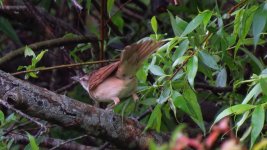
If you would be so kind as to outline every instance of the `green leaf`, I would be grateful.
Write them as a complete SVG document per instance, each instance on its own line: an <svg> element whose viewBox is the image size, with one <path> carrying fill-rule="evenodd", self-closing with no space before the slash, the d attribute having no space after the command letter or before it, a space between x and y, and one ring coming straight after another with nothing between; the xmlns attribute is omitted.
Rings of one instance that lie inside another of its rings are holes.
<svg viewBox="0 0 267 150"><path fill-rule="evenodd" d="M207 66L213 69L218 70L219 68L216 61L215 61L214 57L207 53L203 51L199 51L199 54L201 55L199 55L202 62Z"/></svg>
<svg viewBox="0 0 267 150"><path fill-rule="evenodd" d="M32 62L34 65L40 61L41 60L43 56L48 50L43 50L45 51L41 51L37 56L34 60L33 58L34 61Z"/></svg>
<svg viewBox="0 0 267 150"><path fill-rule="evenodd" d="M234 31L233 32L234 36L240 35L239 34L240 28L242 21L245 10L244 9L240 9L236 11L236 13L234 23Z"/></svg>
<svg viewBox="0 0 267 150"><path fill-rule="evenodd" d="M27 132L28 139L29 137L30 145L32 150L39 150L39 146L38 146L34 137L28 133Z"/></svg>
<svg viewBox="0 0 267 150"><path fill-rule="evenodd" d="M27 68L27 66L19 66L17 69L17 71L21 70L25 68Z"/></svg>
<svg viewBox="0 0 267 150"><path fill-rule="evenodd" d="M188 81L191 87L194 88L194 81L198 68L198 60L197 56L194 55L192 58L190 58L187 64L187 68L186 72L187 70L187 75Z"/></svg>
<svg viewBox="0 0 267 150"><path fill-rule="evenodd" d="M263 105L258 105L260 106L257 106L254 110L252 114L251 120L251 124L252 128L251 135L250 147L252 148L252 147L256 141L262 130L264 125L265 117L265 111Z"/></svg>
<svg viewBox="0 0 267 150"><path fill-rule="evenodd" d="M164 86L164 87L159 98L157 100L158 103L161 104L162 104L168 100L170 96L171 90L166 86Z"/></svg>
<svg viewBox="0 0 267 150"><path fill-rule="evenodd" d="M212 13L211 11L207 10L203 12L202 12L195 17L187 26L181 36L185 36L190 33L194 30L202 23L204 24L204 26L205 28L207 24L211 17Z"/></svg>
<svg viewBox="0 0 267 150"><path fill-rule="evenodd" d="M35 72L31 72L26 75L28 75L33 78L38 78L37 74Z"/></svg>
<svg viewBox="0 0 267 150"><path fill-rule="evenodd" d="M3 126L5 119L5 115L4 114L0 109L0 121Z"/></svg>
<svg viewBox="0 0 267 150"><path fill-rule="evenodd" d="M176 18L174 18L174 17L170 11L168 11L170 17L171 23L172 28L175 35L176 36L180 36L182 34L186 27L188 23L183 20L180 18L176 16Z"/></svg>
<svg viewBox="0 0 267 150"><path fill-rule="evenodd" d="M243 101L242 104L247 104L252 98L253 97L257 97L262 91L259 83L255 85L252 89L246 96Z"/></svg>
<svg viewBox="0 0 267 150"><path fill-rule="evenodd" d="M254 105L246 104L237 104L239 105L232 106L226 109L219 114L216 118L213 124L213 125L215 124L225 117L231 115L236 115L241 114L245 112L254 108L256 107Z"/></svg>
<svg viewBox="0 0 267 150"><path fill-rule="evenodd" d="M254 39L254 46L255 48L258 43L260 35L264 28L266 24L267 16L267 4L266 2L260 6L257 10L255 14L253 19L252 30L253 35Z"/></svg>
<svg viewBox="0 0 267 150"><path fill-rule="evenodd" d="M165 75L164 71L161 69L163 68L161 68L157 65L150 65L149 68L150 72L155 75L157 76L161 76Z"/></svg>
<svg viewBox="0 0 267 150"><path fill-rule="evenodd" d="M30 47L26 46L25 48L24 55L25 57L30 56L34 57L35 59L36 56L32 49Z"/></svg>
<svg viewBox="0 0 267 150"><path fill-rule="evenodd" d="M201 109L199 104L197 100L197 97L193 90L189 87L188 87L184 89L183 95L189 109L192 114L190 116L197 125L201 128L205 135L205 128L203 119Z"/></svg>
<svg viewBox="0 0 267 150"><path fill-rule="evenodd" d="M88 14L90 12L91 6L91 0L86 0L86 7Z"/></svg>
<svg viewBox="0 0 267 150"><path fill-rule="evenodd" d="M16 33L16 32L13 28L9 21L6 19L2 17L0 17L0 31L4 32L4 34L5 34L9 37L14 41L17 43L15 44L21 44L21 42L19 38Z"/></svg>
<svg viewBox="0 0 267 150"><path fill-rule="evenodd" d="M141 67L136 74L136 76L138 80L139 81L144 82L142 83L146 82L148 73L148 65L147 61L145 62L144 63Z"/></svg>
<svg viewBox="0 0 267 150"><path fill-rule="evenodd" d="M216 82L216 87L226 87L227 77L227 73L225 68L222 68L217 75Z"/></svg>
<svg viewBox="0 0 267 150"><path fill-rule="evenodd" d="M151 106L155 104L157 104L157 99L155 98L145 98L144 100L140 101L140 103L147 106Z"/></svg>
<svg viewBox="0 0 267 150"><path fill-rule="evenodd" d="M114 5L115 0L107 0L107 11L109 14L109 16Z"/></svg>
<svg viewBox="0 0 267 150"><path fill-rule="evenodd" d="M173 103L175 106L176 107L180 109L186 113L190 116L193 116L193 112L192 114L189 108L188 109L187 103L183 96L178 92L177 91L173 91L172 93L172 97L171 95L173 102Z"/></svg>
<svg viewBox="0 0 267 150"><path fill-rule="evenodd" d="M182 64L185 60L189 58L189 56L184 56L180 57L174 61L173 65L172 63L172 68L176 67L178 65Z"/></svg>
<svg viewBox="0 0 267 150"><path fill-rule="evenodd" d="M111 19L114 24L118 27L120 31L122 31L124 26L124 21L121 15L121 13L115 13L117 14L113 15Z"/></svg>
<svg viewBox="0 0 267 150"><path fill-rule="evenodd" d="M184 54L188 48L189 46L189 40L187 39L183 41L182 41L179 46L175 51L173 55L172 60L174 61L178 58L184 55Z"/></svg>
<svg viewBox="0 0 267 150"><path fill-rule="evenodd" d="M263 94L267 96L267 78L261 78L260 80L260 84L262 91Z"/></svg>
<svg viewBox="0 0 267 150"><path fill-rule="evenodd" d="M264 64L258 59L260 58L258 58L252 53L248 50L244 48L239 48L244 52L245 52L248 57L257 65L260 70L263 70L264 68Z"/></svg>
<svg viewBox="0 0 267 150"><path fill-rule="evenodd" d="M161 111L161 105L157 104L159 105L156 105L156 106L152 112L146 127L145 130L147 130L149 128L155 128L158 133L160 131L161 123L162 112Z"/></svg>
<svg viewBox="0 0 267 150"><path fill-rule="evenodd" d="M154 15L151 19L151 25L153 30L155 34L157 34L158 26L157 21L155 16Z"/></svg>

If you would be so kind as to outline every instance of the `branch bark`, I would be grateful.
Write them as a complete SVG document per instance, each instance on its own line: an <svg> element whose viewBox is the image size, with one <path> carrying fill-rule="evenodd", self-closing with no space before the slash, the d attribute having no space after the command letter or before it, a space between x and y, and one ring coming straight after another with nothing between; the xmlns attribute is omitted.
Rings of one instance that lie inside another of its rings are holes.
<svg viewBox="0 0 267 150"><path fill-rule="evenodd" d="M90 135L99 137L112 143L121 148L142 149L148 149L148 143L151 139L160 144L169 139L168 136L149 130L143 133L144 127L139 122L132 119L124 118L115 114L112 112L97 108L70 98L63 95L59 95L53 92L18 79L0 70L0 97L14 107L31 116L39 118L64 127L70 127L84 131Z"/></svg>

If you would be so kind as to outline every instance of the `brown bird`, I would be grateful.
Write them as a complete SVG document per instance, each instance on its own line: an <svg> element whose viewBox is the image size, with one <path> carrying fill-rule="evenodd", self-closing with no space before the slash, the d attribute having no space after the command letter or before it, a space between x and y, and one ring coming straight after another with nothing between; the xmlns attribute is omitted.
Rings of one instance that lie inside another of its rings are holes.
<svg viewBox="0 0 267 150"><path fill-rule="evenodd" d="M135 92L137 84L136 77L136 73L141 66L144 60L163 44L163 42L158 42L148 39L150 40L142 40L136 43L126 46L122 52L121 56L119 61L115 62L103 67L96 70L91 73L78 78L74 77L75 80L78 80L83 87L89 94L92 99L97 102L103 102L114 101L115 105L119 103L121 98L125 98L132 95L134 100L139 99Z"/></svg>

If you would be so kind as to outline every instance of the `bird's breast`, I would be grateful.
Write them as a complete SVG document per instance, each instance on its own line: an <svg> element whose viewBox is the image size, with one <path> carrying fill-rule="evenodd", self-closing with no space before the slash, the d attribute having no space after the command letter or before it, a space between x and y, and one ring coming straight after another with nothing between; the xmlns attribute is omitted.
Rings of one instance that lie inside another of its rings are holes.
<svg viewBox="0 0 267 150"><path fill-rule="evenodd" d="M114 97L123 98L130 96L135 90L137 85L136 79L135 78L131 79L125 79L127 80L120 79L116 77L113 76L108 78L100 84L93 90L90 91L90 95L94 100L102 102L108 101L112 101L113 96Z"/></svg>

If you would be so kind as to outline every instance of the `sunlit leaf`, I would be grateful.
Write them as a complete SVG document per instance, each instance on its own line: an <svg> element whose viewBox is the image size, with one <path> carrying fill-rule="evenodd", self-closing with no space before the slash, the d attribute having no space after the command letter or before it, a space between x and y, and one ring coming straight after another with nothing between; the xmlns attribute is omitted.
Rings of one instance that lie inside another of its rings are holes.
<svg viewBox="0 0 267 150"><path fill-rule="evenodd" d="M254 108L256 107L254 105L246 104L237 104L239 105L232 106L226 109L219 114L216 118L213 124L213 125L215 124L222 119L227 116L232 115L236 115L241 114L245 112Z"/></svg>
<svg viewBox="0 0 267 150"><path fill-rule="evenodd" d="M27 134L28 138L30 142L31 149L34 150L39 150L39 146L38 146L34 137L28 133Z"/></svg>
<svg viewBox="0 0 267 150"><path fill-rule="evenodd" d="M155 16L154 15L151 19L151 25L153 30L155 34L157 34L158 26L157 21Z"/></svg>
<svg viewBox="0 0 267 150"><path fill-rule="evenodd" d="M27 56L31 56L35 58L36 56L32 49L30 47L26 46L25 49L24 54L25 58Z"/></svg>
<svg viewBox="0 0 267 150"><path fill-rule="evenodd" d="M194 30L202 23L205 25L203 26L206 26L211 17L212 13L212 12L207 10L203 12L202 12L195 17L187 26L181 36L185 36L190 33Z"/></svg>
<svg viewBox="0 0 267 150"><path fill-rule="evenodd" d="M45 51L41 51L36 57L37 58L32 59L32 64L34 65L39 62L42 58L43 56L48 50L43 50Z"/></svg>
<svg viewBox="0 0 267 150"><path fill-rule="evenodd" d="M257 84L256 84L246 96L243 101L242 104L246 104L254 97L255 97L261 93L262 91L259 83Z"/></svg>

